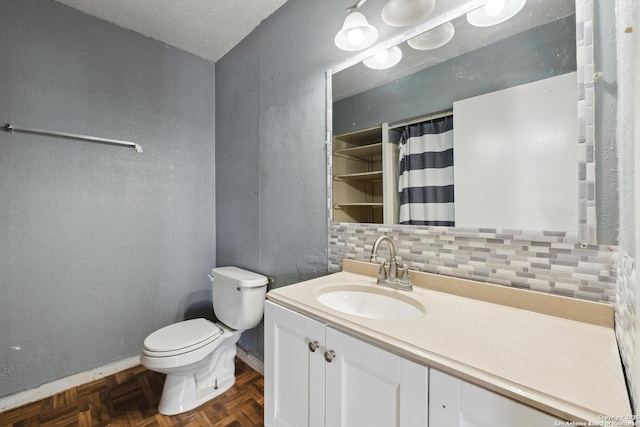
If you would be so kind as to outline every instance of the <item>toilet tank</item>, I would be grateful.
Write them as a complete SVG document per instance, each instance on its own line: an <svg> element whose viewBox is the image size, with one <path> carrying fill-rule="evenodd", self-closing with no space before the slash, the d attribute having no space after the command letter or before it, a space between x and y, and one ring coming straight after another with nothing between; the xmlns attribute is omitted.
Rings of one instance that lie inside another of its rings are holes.
<svg viewBox="0 0 640 427"><path fill-rule="evenodd" d="M268 279L262 275L235 267L228 266L212 268L210 276L212 287L213 308L216 316L222 323L236 330L244 330L253 328L259 324L263 316Z"/></svg>

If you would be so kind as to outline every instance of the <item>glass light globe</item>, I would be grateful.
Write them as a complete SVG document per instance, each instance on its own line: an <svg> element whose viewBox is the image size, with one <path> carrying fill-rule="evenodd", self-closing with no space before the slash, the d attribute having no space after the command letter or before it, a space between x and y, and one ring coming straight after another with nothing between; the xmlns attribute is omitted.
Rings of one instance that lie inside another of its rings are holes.
<svg viewBox="0 0 640 427"><path fill-rule="evenodd" d="M524 7L526 3L526 0L491 0L484 5L484 6L467 13L467 20L471 25L479 27L487 27L504 22L518 14Z"/></svg>
<svg viewBox="0 0 640 427"><path fill-rule="evenodd" d="M346 51L355 51L363 49L372 45L377 40L378 34L377 30L367 22L366 17L356 9L352 9L345 20L341 29L336 35L334 41L337 47Z"/></svg>
<svg viewBox="0 0 640 427"><path fill-rule="evenodd" d="M487 3L484 7L484 11L487 16L494 17L498 15L504 10L505 6L505 0L491 0L491 1Z"/></svg>

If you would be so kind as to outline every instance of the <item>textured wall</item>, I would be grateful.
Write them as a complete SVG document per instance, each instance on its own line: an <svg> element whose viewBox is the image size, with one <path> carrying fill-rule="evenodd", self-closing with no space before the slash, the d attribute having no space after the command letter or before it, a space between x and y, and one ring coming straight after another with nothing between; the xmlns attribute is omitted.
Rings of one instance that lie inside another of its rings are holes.
<svg viewBox="0 0 640 427"><path fill-rule="evenodd" d="M325 129L325 70L346 58L346 54L334 47L333 38L345 19L343 4L310 0L291 0L263 23L229 53L216 63L216 157L217 255L218 265L237 265L266 275L274 279L273 287L279 287L327 273ZM263 330L261 326L243 334L239 345L262 358L263 348Z"/></svg>
<svg viewBox="0 0 640 427"><path fill-rule="evenodd" d="M639 357L640 328L638 326L638 287L637 262L632 257L637 260L640 255L638 248L639 243L640 215L638 201L640 197L637 170L640 147L638 136L640 132L638 117L640 105L637 88L638 82L638 64L639 48L637 32L629 30L638 28L639 9L638 2L631 0L617 0L615 8L616 13L617 77L617 117L616 144L618 148L619 205L620 230L619 245L632 255L620 260L618 266L621 278L629 276L619 289L630 295L625 300L631 303L622 304L619 311L627 316L618 316L625 319L625 323L619 321L620 331L633 330L633 335L617 333L621 348L621 355L626 366L632 403L636 414L640 408Z"/></svg>
<svg viewBox="0 0 640 427"><path fill-rule="evenodd" d="M144 337L154 330L202 310L211 301L207 272L215 265L214 120L214 64L47 0L3 0L0 22L0 121L16 125L135 141L145 149L141 155L127 148L21 134L0 133L0 386L0 397L139 353Z"/></svg>
<svg viewBox="0 0 640 427"><path fill-rule="evenodd" d="M620 228L619 245L625 248L632 256L636 256L635 251L635 213L634 208L635 200L634 189L638 176L634 166L634 128L631 124L638 112L634 112L633 97L633 61L634 55L633 36L630 30L633 26L632 0L617 0L616 9L617 83L617 123L621 124L616 128L616 144L618 148L618 168L620 201L619 214Z"/></svg>
<svg viewBox="0 0 640 427"><path fill-rule="evenodd" d="M618 91L617 80L615 1L596 1L590 6L594 8L594 54L595 72L600 73L594 85L596 103L595 108L596 121L595 126L595 160L596 170L597 236L598 242L605 244L619 244L619 206L620 202L619 193L618 158L620 154L616 139L616 108Z"/></svg>

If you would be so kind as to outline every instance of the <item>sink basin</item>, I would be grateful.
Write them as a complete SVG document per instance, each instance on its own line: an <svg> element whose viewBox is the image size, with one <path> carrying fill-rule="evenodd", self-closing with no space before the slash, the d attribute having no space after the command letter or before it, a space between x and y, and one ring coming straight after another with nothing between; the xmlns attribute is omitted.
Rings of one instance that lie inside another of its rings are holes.
<svg viewBox="0 0 640 427"><path fill-rule="evenodd" d="M324 305L335 310L345 313L367 318L387 320L406 320L418 318L424 315L424 310L421 310L417 301L413 304L394 296L379 293L360 290L337 290L324 293L317 297L317 300Z"/></svg>

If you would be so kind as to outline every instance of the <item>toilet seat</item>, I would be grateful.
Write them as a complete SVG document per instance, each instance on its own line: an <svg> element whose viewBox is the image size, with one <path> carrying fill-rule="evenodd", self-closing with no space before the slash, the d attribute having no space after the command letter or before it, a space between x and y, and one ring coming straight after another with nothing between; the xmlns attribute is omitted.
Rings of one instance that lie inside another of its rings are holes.
<svg viewBox="0 0 640 427"><path fill-rule="evenodd" d="M223 334L223 330L214 323L202 318L198 318L184 321L169 325L158 330L149 335L145 340L143 346L143 353L148 356L153 357L168 357L175 356L196 350L215 341Z"/></svg>

